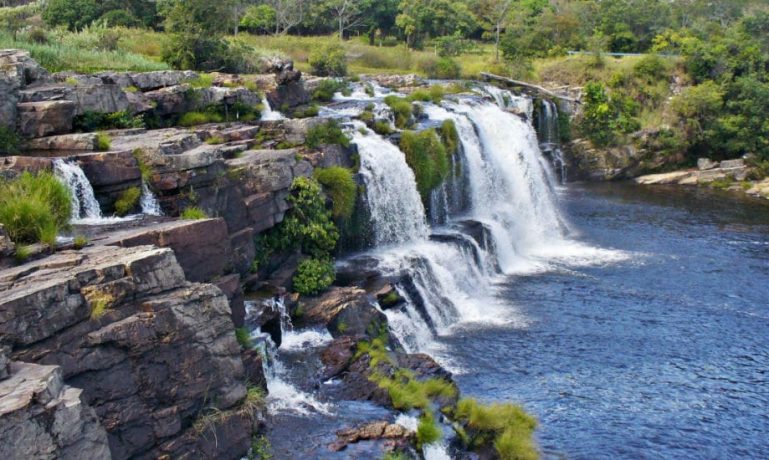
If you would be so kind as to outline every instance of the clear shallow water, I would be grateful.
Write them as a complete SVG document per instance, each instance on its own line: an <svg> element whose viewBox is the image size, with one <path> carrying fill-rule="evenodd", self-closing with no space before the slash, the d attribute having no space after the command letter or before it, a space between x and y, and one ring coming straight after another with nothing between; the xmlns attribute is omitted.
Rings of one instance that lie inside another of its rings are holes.
<svg viewBox="0 0 769 460"><path fill-rule="evenodd" d="M542 448L579 459L614 458L663 458L667 459L766 458L769 447L769 204L701 191L614 184L572 188L561 195L562 206L580 240L594 246L630 252L629 259L593 266L561 266L545 272L508 277L499 287L499 296L508 306L510 315L523 319L512 326L473 326L441 339L454 367L466 371L456 376L463 393L486 400L512 400L522 402L542 423L538 434Z"/></svg>

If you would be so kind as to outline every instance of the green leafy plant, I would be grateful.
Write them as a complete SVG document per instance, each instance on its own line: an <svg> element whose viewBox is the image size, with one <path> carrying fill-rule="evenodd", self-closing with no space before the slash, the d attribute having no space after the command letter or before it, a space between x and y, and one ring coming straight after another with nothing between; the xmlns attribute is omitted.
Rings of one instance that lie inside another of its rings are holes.
<svg viewBox="0 0 769 460"><path fill-rule="evenodd" d="M122 192L114 205L116 214L121 217L127 215L132 211L136 209L139 204L142 192L138 187L130 187Z"/></svg>
<svg viewBox="0 0 769 460"><path fill-rule="evenodd" d="M327 102L331 101L337 92L343 92L341 93L349 92L349 85L344 80L330 79L323 79L312 93L313 100L320 102Z"/></svg>
<svg viewBox="0 0 769 460"><path fill-rule="evenodd" d="M107 113L89 111L75 117L73 124L73 128L77 131L90 132L102 130L119 129L144 128L145 124L142 116L134 116L126 111Z"/></svg>
<svg viewBox="0 0 769 460"><path fill-rule="evenodd" d="M395 126L401 129L404 129L411 125L412 118L412 104L406 99L392 95L385 97L384 102L392 109L395 116Z"/></svg>
<svg viewBox="0 0 769 460"><path fill-rule="evenodd" d="M5 227L10 237L14 242L25 244L43 242L53 247L59 230L68 227L71 216L71 199L69 190L52 173L42 172L36 175L26 172L16 179L0 181L0 221Z"/></svg>
<svg viewBox="0 0 769 460"><path fill-rule="evenodd" d="M207 219L209 216L201 208L195 207L188 207L183 210L180 217L184 220L198 220Z"/></svg>
<svg viewBox="0 0 769 460"><path fill-rule="evenodd" d="M95 149L98 151L107 151L111 149L111 137L106 133L97 133L95 141Z"/></svg>
<svg viewBox="0 0 769 460"><path fill-rule="evenodd" d="M303 295L316 295L322 292L332 284L335 278L335 269L332 261L320 259L309 258L301 261L293 278L293 286L295 291Z"/></svg>
<svg viewBox="0 0 769 460"><path fill-rule="evenodd" d="M441 140L432 128L421 132L404 131L401 138L400 146L405 155L408 164L414 172L419 192L426 203L432 190L440 185L449 173L450 165L448 154Z"/></svg>
<svg viewBox="0 0 769 460"><path fill-rule="evenodd" d="M251 338L251 335L247 328L241 327L243 328L236 328L235 331L236 339L240 345L244 349L249 349L253 347L253 342Z"/></svg>
<svg viewBox="0 0 769 460"><path fill-rule="evenodd" d="M311 148L316 148L321 145L330 144L337 144L346 147L350 145L350 138L344 133L336 120L330 119L324 123L316 125L309 129L306 138L306 145Z"/></svg>
<svg viewBox="0 0 769 460"><path fill-rule="evenodd" d="M329 168L319 168L314 171L314 178L321 184L332 200L333 204L332 215L338 219L349 219L354 212L357 195L357 186L353 178L352 172L348 169L340 167L331 167Z"/></svg>
<svg viewBox="0 0 769 460"><path fill-rule="evenodd" d="M313 74L321 76L344 77L347 73L347 67L346 54L344 48L340 45L336 44L332 44L324 47L316 47L310 55L308 61L311 67Z"/></svg>

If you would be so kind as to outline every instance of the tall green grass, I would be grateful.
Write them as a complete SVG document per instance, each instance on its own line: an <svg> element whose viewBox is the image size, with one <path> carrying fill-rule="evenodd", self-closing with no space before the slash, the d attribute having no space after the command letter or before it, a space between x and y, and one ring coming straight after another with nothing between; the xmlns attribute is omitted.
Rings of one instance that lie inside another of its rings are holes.
<svg viewBox="0 0 769 460"><path fill-rule="evenodd" d="M56 237L60 230L68 226L71 215L71 203L69 190L51 173L45 171L36 175L26 172L17 178L0 182L0 221L5 227L12 240L17 243L24 244L42 242L51 246L55 245Z"/></svg>
<svg viewBox="0 0 769 460"><path fill-rule="evenodd" d="M15 41L11 34L0 30L0 49L10 48L27 50L38 63L51 72L68 71L73 71L81 73L93 73L106 70L123 71L146 71L165 70L169 68L166 64L157 62L146 56L133 53L119 48L114 50L102 49L92 45L91 37L86 37L83 32L63 36L69 39L61 40L51 37L48 43L35 43L27 40L20 34Z"/></svg>

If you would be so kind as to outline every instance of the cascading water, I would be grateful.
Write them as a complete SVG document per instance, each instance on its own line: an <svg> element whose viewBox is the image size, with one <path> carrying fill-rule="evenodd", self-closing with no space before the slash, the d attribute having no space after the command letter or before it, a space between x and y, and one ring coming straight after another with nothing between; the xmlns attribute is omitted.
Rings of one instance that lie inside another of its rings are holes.
<svg viewBox="0 0 769 460"><path fill-rule="evenodd" d="M312 395L302 391L290 382L289 370L280 359L277 347L270 336L257 328L251 334L253 340L260 344L264 358L265 369L268 391L268 411L273 414L287 411L300 415L307 415L311 413L329 414L332 407L319 401ZM323 333L316 331L305 331L301 333L295 333L282 299L270 299L260 302L246 301L246 322L248 323L251 316L265 308L279 312L283 341L283 349L312 346L321 346L331 341L331 337L327 332Z"/></svg>
<svg viewBox="0 0 769 460"><path fill-rule="evenodd" d="M281 112L273 110L269 102L265 96L262 100L262 105L263 107L261 115L261 120L268 121L285 119L285 116Z"/></svg>
<svg viewBox="0 0 769 460"><path fill-rule="evenodd" d="M150 189L146 182L142 181L142 192L140 201L140 205L142 210L142 214L153 216L162 216L163 214L160 204L156 196Z"/></svg>
<svg viewBox="0 0 769 460"><path fill-rule="evenodd" d="M81 168L76 162L68 161L61 159L54 159L53 166L55 175L67 186L70 191L72 204L72 221L100 219L102 216L101 210L93 189L85 174Z"/></svg>
<svg viewBox="0 0 769 460"><path fill-rule="evenodd" d="M550 156L554 167L558 173L560 183L565 183L567 178L567 166L560 145L558 121L559 116L558 107L555 103L549 100L543 99L541 102L541 107L538 118L538 133L540 138L542 151Z"/></svg>

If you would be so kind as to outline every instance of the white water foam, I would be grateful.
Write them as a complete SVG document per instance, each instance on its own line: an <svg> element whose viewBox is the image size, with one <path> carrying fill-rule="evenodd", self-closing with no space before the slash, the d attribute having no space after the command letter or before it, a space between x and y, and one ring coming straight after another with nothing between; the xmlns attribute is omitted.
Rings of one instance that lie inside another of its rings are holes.
<svg viewBox="0 0 769 460"><path fill-rule="evenodd" d="M146 182L142 180L142 192L140 202L142 214L152 216L162 216L163 214L160 204L156 196L150 189Z"/></svg>
<svg viewBox="0 0 769 460"><path fill-rule="evenodd" d="M55 175L65 184L70 191L72 207L72 220L76 223L82 219L93 220L101 219L102 215L101 210L93 189L81 167L75 161L67 161L63 159L56 159L52 162Z"/></svg>
<svg viewBox="0 0 769 460"><path fill-rule="evenodd" d="M263 108L262 110L260 119L264 121L268 121L279 120L285 119L285 117L280 111L273 110L269 102L265 96L262 100L262 104Z"/></svg>

